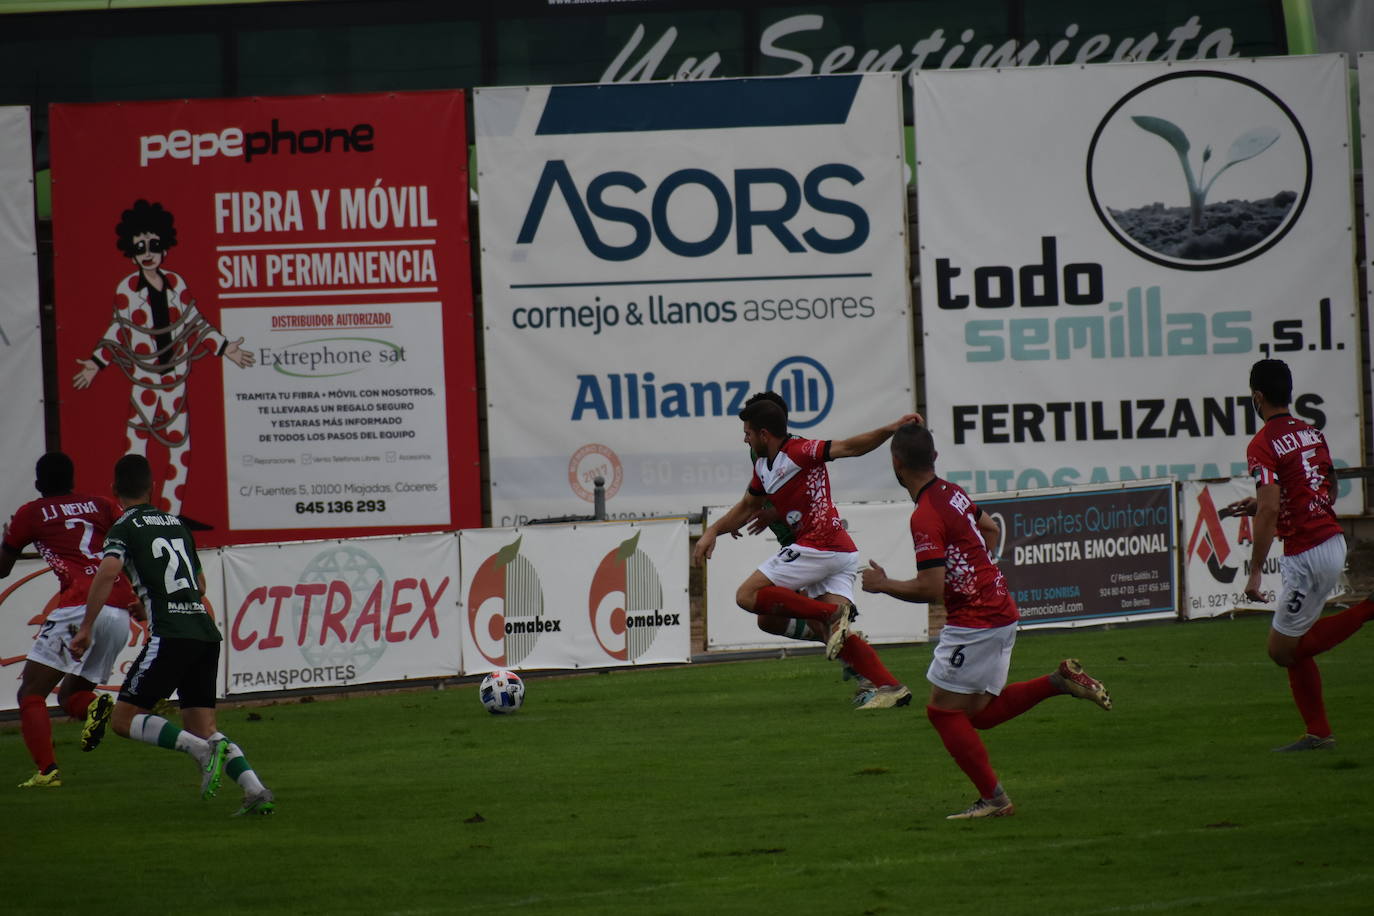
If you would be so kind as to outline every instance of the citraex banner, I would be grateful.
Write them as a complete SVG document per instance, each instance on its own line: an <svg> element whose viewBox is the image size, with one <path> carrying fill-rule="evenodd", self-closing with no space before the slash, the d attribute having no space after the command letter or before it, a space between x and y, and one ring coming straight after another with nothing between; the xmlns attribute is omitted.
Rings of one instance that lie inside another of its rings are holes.
<svg viewBox="0 0 1374 916"><path fill-rule="evenodd" d="M590 512L596 477L603 480L612 517L674 514L739 499L751 470L736 415L751 393L772 388L789 401L791 429L809 437L840 438L882 425L913 406L899 79L893 73L868 75L627 85L478 89L475 94L493 523ZM886 455L876 455L835 467L836 491L847 499L881 498L891 491Z"/></svg>
<svg viewBox="0 0 1374 916"><path fill-rule="evenodd" d="M1338 466L1360 465L1360 365L1354 289L1347 71L1343 55L1178 64L1151 63L997 71L921 72L915 77L915 117L922 232L921 269L929 421L938 441L942 474L977 492L1168 476L1189 479L1244 474L1245 445L1258 426L1249 402L1248 369L1257 358L1282 357L1294 370L1294 413L1324 430ZM1341 512L1360 511L1361 483L1342 481Z"/></svg>

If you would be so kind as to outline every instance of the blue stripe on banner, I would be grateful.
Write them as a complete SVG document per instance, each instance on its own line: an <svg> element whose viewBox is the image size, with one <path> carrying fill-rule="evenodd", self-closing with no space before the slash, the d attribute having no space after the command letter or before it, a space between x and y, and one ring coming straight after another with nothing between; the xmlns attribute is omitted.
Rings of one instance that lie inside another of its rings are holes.
<svg viewBox="0 0 1374 916"><path fill-rule="evenodd" d="M837 76L695 81L551 87L536 133L540 135L845 124L862 78L861 74Z"/></svg>

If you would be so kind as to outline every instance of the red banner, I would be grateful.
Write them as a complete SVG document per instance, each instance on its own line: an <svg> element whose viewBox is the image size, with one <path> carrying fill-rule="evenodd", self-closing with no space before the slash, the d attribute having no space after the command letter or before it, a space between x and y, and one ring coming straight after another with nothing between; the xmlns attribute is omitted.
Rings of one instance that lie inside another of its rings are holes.
<svg viewBox="0 0 1374 916"><path fill-rule="evenodd" d="M56 295L62 444L76 461L80 488L105 493L114 460L130 451L147 454L156 472L155 503L190 520L204 545L427 530L480 525L473 315L469 256L467 157L463 92L431 92L51 106Z"/></svg>

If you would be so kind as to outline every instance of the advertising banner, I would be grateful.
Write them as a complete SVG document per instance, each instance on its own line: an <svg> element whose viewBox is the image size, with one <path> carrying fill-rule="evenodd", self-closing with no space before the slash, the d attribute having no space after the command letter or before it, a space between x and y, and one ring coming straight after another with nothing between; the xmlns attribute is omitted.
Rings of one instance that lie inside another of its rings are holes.
<svg viewBox="0 0 1374 916"><path fill-rule="evenodd" d="M47 613L56 607L55 601L61 586L45 561L20 559L7 578L0 580L0 711L18 709L17 692L26 655L44 623ZM108 683L98 686L111 691L118 691L146 640L146 627L131 619L128 640L118 657ZM223 578L218 550L207 550L198 552L207 585L206 595L223 629L222 614ZM222 646L218 696L225 696L224 665L226 652ZM57 703L54 697L48 701L53 705Z"/></svg>
<svg viewBox="0 0 1374 916"><path fill-rule="evenodd" d="M914 406L899 82L894 74L653 84L478 89L475 95L493 522L590 513L596 477L603 478L610 517L669 516L740 498L751 469L736 415L750 394L772 388L789 401L791 430L810 437L841 438L881 426ZM838 465L833 477L845 498L879 497L891 479L885 454Z"/></svg>
<svg viewBox="0 0 1374 916"><path fill-rule="evenodd" d="M1374 154L1374 52L1363 52L1358 55L1358 72L1359 120L1361 139L1360 145L1362 162L1365 254L1364 265L1366 286L1364 291L1366 314L1374 314L1374 249L1369 242L1374 236ZM1374 353L1374 338L1371 338L1366 353Z"/></svg>
<svg viewBox="0 0 1374 916"><path fill-rule="evenodd" d="M1181 484L1180 500L1181 530L1187 541L1183 542L1184 616L1189 619L1218 616L1239 609L1273 609L1271 602L1268 606L1246 598L1243 593L1251 570L1252 516L1223 516L1222 510L1230 504L1255 495L1255 483L1248 475L1217 481L1192 481ZM1282 542L1275 540L1263 567L1261 590L1268 595L1275 595L1280 587L1279 560L1282 554Z"/></svg>
<svg viewBox="0 0 1374 916"><path fill-rule="evenodd" d="M0 512L7 514L36 495L29 470L45 449L42 360L34 207L34 182L30 128L30 110L26 107L0 107L0 390L5 393L5 436L0 443L0 458L10 471L0 483Z"/></svg>
<svg viewBox="0 0 1374 916"><path fill-rule="evenodd" d="M775 538L767 532L755 537L720 538L706 568L706 649L717 650L815 647L821 644L801 642L759 630L756 615L738 607L734 598L739 585L779 548ZM837 504L843 523L859 550L861 567L874 560L896 578L912 578L916 574L909 522L913 507L909 500L897 503ZM888 596L863 592L857 580L854 587L854 602L859 611L857 626L871 644L925 642L929 637L929 604L909 603ZM721 517L729 507L707 507L704 522L708 526Z"/></svg>
<svg viewBox="0 0 1374 916"><path fill-rule="evenodd" d="M943 475L975 492L1073 485L1164 476L1199 480L1245 473L1245 446L1258 427L1249 402L1248 371L1258 358L1283 358L1294 371L1293 413L1325 431L1337 466L1360 465L1360 363L1354 285L1347 73L1343 55L1260 60L920 73L915 76L915 116L921 225L921 280L929 423L937 436ZM1363 507L1362 482L1345 480L1337 509L1352 514Z"/></svg>
<svg viewBox="0 0 1374 916"><path fill-rule="evenodd" d="M1001 526L1001 539L994 552L1020 611L1022 627L1039 625L1074 626L1178 616L1175 496L1172 479L1138 484L1019 493L1005 497L998 494L974 495L976 504L995 518Z"/></svg>
<svg viewBox="0 0 1374 916"><path fill-rule="evenodd" d="M62 438L88 488L105 487L109 464L127 450L147 454L159 477L157 504L192 521L204 545L480 524L473 325L467 224L466 141L462 92L433 92L52 106L53 201Z"/></svg>
<svg viewBox="0 0 1374 916"><path fill-rule="evenodd" d="M462 634L458 604L458 548L455 534L233 547L223 551L225 602L224 627L228 662L228 693L232 694L373 683L459 674Z"/></svg>
<svg viewBox="0 0 1374 916"><path fill-rule="evenodd" d="M687 574L688 533L685 519L631 523L602 523L459 531L463 576L463 670L466 675L499 669L610 667L690 661L691 637Z"/></svg>

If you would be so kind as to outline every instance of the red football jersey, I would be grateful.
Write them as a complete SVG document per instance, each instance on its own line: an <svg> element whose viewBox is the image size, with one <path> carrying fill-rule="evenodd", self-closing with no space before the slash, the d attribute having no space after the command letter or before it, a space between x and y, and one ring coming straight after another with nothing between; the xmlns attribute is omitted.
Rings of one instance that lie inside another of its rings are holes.
<svg viewBox="0 0 1374 916"><path fill-rule="evenodd" d="M1305 422L1286 414L1271 417L1251 440L1247 450L1248 469L1257 486L1277 483L1280 488L1280 503L1276 535L1283 540L1285 555L1294 555L1306 551L1343 531L1334 509L1336 490L1333 466L1323 433Z"/></svg>
<svg viewBox="0 0 1374 916"><path fill-rule="evenodd" d="M764 456L756 460L749 491L757 495L767 495L783 521L791 527L795 535L795 544L821 550L839 552L855 552L857 548L842 524L831 497L829 475L825 466L829 452L829 441L806 440L788 436L771 462Z"/></svg>
<svg viewBox="0 0 1374 916"><path fill-rule="evenodd" d="M60 584L58 607L85 605L91 581L101 560L104 535L120 515L115 506L105 498L74 494L36 499L20 507L9 523L4 536L4 545L17 554L30 542L52 569ZM131 587L122 575L116 582L105 604L125 608L135 600Z"/></svg>
<svg viewBox="0 0 1374 916"><path fill-rule="evenodd" d="M992 628L1019 621L1019 612L1000 569L993 563L976 521L981 511L961 487L936 477L919 492L910 524L918 571L941 564L945 567L944 596L948 625L972 628Z"/></svg>

